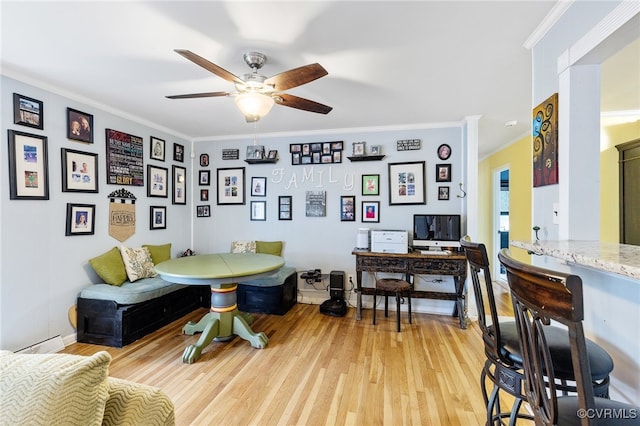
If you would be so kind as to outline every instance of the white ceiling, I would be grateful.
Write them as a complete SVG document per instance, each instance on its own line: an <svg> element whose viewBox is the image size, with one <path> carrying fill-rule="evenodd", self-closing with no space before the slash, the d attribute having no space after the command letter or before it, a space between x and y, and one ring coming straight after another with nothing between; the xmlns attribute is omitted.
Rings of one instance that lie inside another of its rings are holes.
<svg viewBox="0 0 640 426"><path fill-rule="evenodd" d="M106 105L127 116L147 122L193 140L236 136L253 137L255 125L246 123L231 98L168 100L165 95L212 91L233 91L232 85L173 52L175 48L191 50L238 76L250 71L241 57L248 51L264 52L269 60L260 72L268 77L302 65L318 62L326 68L330 75L286 92L334 107L327 116L276 105L256 126L259 134L311 132L350 128L417 125L459 122L467 116L480 115L480 157L529 133L531 114L531 55L523 44L556 3L551 1L410 1L321 1L251 2L239 1L65 2L1 1L2 37L1 65L3 74L58 91L89 105ZM508 128L503 124L514 119L519 124Z"/></svg>

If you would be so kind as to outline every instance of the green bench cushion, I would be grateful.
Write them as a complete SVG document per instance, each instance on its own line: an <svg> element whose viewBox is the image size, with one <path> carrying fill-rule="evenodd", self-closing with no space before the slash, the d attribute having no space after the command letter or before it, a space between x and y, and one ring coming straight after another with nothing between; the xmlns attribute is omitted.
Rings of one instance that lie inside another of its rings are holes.
<svg viewBox="0 0 640 426"><path fill-rule="evenodd" d="M141 303L170 293L186 286L172 283L166 281L159 277L151 277L138 280L134 282L126 281L120 286L115 286L107 284L94 284L83 289L80 294L81 298L89 299L108 300L112 300L121 305Z"/></svg>
<svg viewBox="0 0 640 426"><path fill-rule="evenodd" d="M248 280L240 280L238 284L259 287L272 287L282 285L285 281L292 273L296 273L295 268L285 266L270 274L260 278Z"/></svg>

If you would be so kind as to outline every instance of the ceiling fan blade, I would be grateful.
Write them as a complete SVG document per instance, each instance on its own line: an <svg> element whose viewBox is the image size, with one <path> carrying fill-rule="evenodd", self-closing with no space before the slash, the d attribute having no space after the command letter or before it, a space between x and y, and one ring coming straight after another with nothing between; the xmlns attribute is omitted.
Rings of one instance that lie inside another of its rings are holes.
<svg viewBox="0 0 640 426"><path fill-rule="evenodd" d="M279 94L273 97L277 104L289 107L312 112L324 114L328 114L333 108L329 106L321 104L317 102L306 99L292 95L288 94Z"/></svg>
<svg viewBox="0 0 640 426"><path fill-rule="evenodd" d="M302 85L327 75L328 73L319 63L311 64L286 71L266 79L264 83L268 85L273 85L276 91L282 91Z"/></svg>
<svg viewBox="0 0 640 426"><path fill-rule="evenodd" d="M230 82L235 83L243 84L244 83L241 79L230 72L217 65L202 57L188 50L178 49L174 49L175 52L181 55L189 60L211 72L216 75Z"/></svg>
<svg viewBox="0 0 640 426"><path fill-rule="evenodd" d="M214 97L227 96L230 94L227 92L205 92L203 93L186 94L180 95L174 95L166 96L166 98L173 99L178 99L197 98Z"/></svg>

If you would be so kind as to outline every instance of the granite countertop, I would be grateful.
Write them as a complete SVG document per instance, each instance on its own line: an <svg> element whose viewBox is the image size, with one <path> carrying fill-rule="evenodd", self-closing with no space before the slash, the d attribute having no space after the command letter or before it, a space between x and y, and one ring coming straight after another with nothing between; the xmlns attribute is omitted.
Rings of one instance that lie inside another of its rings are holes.
<svg viewBox="0 0 640 426"><path fill-rule="evenodd" d="M640 246L594 241L583 241L570 240L566 241L509 241L513 247L525 249L539 255L546 255L583 266L606 272L618 274L630 278L640 280Z"/></svg>

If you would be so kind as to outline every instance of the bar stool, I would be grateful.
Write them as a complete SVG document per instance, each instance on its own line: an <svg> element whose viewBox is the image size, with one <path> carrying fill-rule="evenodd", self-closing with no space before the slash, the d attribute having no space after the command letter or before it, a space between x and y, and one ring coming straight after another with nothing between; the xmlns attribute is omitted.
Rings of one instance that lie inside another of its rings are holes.
<svg viewBox="0 0 640 426"><path fill-rule="evenodd" d="M376 279L373 297L373 325L376 325L376 296L379 292L385 296L385 317L388 317L388 299L389 293L394 293L396 298L396 304L397 332L401 332L400 317L400 308L402 295L407 293L408 307L408 313L409 323L412 324L411 313L411 284L405 280L393 278L384 278L380 279Z"/></svg>

